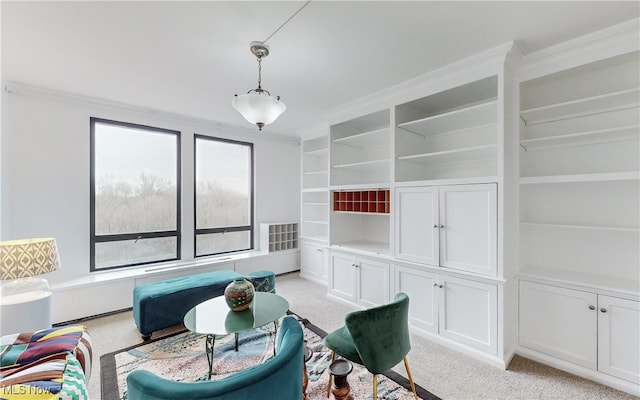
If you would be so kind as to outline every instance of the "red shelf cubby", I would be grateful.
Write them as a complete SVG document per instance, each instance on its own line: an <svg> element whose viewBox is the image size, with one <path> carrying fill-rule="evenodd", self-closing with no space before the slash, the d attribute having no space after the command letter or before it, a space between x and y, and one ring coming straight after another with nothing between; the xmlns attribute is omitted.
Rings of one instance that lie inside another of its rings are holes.
<svg viewBox="0 0 640 400"><path fill-rule="evenodd" d="M380 189L378 190L357 190L333 191L333 210L337 212L348 212L369 213L390 214L390 189Z"/></svg>

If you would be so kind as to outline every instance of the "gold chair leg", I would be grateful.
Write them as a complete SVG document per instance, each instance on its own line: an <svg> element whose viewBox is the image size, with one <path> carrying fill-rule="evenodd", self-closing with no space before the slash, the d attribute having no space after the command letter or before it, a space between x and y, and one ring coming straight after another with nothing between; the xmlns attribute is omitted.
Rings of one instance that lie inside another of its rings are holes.
<svg viewBox="0 0 640 400"><path fill-rule="evenodd" d="M375 374L373 374L373 400L377 400L378 399L377 392L377 375Z"/></svg>
<svg viewBox="0 0 640 400"><path fill-rule="evenodd" d="M414 395L415 400L418 400L418 398L415 387L413 379L411 374L407 357L405 355L404 359L404 363L410 383L411 388Z"/></svg>
<svg viewBox="0 0 640 400"><path fill-rule="evenodd" d="M333 376L330 373L329 376L327 390L327 398L329 398L331 393L331 389ZM336 354L334 350L332 353L331 362L332 364L335 359Z"/></svg>

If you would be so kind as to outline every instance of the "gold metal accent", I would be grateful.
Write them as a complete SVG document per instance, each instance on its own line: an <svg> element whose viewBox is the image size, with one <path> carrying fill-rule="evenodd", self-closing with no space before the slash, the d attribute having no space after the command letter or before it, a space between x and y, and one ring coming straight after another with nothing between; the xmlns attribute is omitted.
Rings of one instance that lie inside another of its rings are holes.
<svg viewBox="0 0 640 400"><path fill-rule="evenodd" d="M417 392L416 391L415 386L410 370L408 360L409 359L405 356L403 360L404 360L405 369L406 369L411 388L414 395L415 400L418 400Z"/></svg>
<svg viewBox="0 0 640 400"><path fill-rule="evenodd" d="M378 384L377 375L375 374L373 374L373 399L378 399L377 392L377 382Z"/></svg>

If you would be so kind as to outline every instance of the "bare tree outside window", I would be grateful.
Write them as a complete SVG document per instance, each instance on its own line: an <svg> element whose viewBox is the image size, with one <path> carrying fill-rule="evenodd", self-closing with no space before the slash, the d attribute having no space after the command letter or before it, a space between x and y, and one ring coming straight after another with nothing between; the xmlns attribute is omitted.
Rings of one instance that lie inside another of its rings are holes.
<svg viewBox="0 0 640 400"><path fill-rule="evenodd" d="M92 118L91 127L91 271L180 259L180 217L179 213L180 167L179 144L180 132L138 125Z"/></svg>
<svg viewBox="0 0 640 400"><path fill-rule="evenodd" d="M195 255L200 256L226 253L253 249L253 147L251 143L227 140L200 135L196 135L194 148L195 176Z"/></svg>

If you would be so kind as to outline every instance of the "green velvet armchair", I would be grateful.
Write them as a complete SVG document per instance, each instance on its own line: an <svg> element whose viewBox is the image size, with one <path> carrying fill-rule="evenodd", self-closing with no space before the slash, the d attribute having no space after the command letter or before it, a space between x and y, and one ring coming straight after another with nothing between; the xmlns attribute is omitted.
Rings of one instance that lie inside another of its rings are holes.
<svg viewBox="0 0 640 400"><path fill-rule="evenodd" d="M352 362L365 366L373 375L373 399L377 399L377 375L383 373L403 360L415 399L418 399L414 383L411 375L407 357L411 347L408 326L408 317L409 297L404 293L398 293L391 303L368 309L351 312L345 316L345 325L327 335L324 340L326 346L333 351L332 362L335 358L336 354ZM330 375L327 391L327 397L329 396L332 380Z"/></svg>
<svg viewBox="0 0 640 400"><path fill-rule="evenodd" d="M189 383L167 380L148 371L135 371L127 376L127 392L129 400L173 400L177 399L186 400L190 399L197 400L255 399L266 400L297 400L302 399L303 349L303 332L299 322L292 317L288 316L283 319L278 335L277 350L276 355L262 364L254 366L218 380Z"/></svg>

